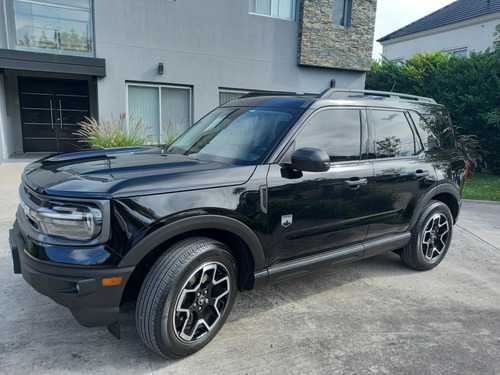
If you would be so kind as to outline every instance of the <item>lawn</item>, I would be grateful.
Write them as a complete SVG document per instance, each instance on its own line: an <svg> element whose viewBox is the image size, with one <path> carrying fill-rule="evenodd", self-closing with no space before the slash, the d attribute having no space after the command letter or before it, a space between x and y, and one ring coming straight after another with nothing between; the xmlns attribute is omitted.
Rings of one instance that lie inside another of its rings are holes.
<svg viewBox="0 0 500 375"><path fill-rule="evenodd" d="M500 201L500 176L495 175L491 174L481 173L477 173L468 177L467 181L462 193L462 197L465 199L485 200L494 201Z"/></svg>

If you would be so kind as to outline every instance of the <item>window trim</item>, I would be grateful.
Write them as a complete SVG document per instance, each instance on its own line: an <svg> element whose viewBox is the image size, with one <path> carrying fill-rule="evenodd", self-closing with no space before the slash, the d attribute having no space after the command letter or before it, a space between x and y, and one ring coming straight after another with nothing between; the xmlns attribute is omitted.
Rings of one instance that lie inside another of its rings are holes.
<svg viewBox="0 0 500 375"><path fill-rule="evenodd" d="M353 110L358 111L359 115L360 134L359 143L359 158L350 160L341 160L331 161L331 165L335 165L341 163L358 163L366 161L363 157L364 150L363 147L365 143L365 137L367 129L365 108L354 106L328 106L316 109L305 116L303 121L299 126L294 129L292 128L288 136L289 137L285 142L284 148L278 153L276 159L278 164L283 163L290 163L292 154L296 149L296 139L315 116L324 111L341 110Z"/></svg>
<svg viewBox="0 0 500 375"><path fill-rule="evenodd" d="M450 56L459 57L468 57L469 55L469 51L468 47L464 46L464 47L453 48L445 50L444 53ZM465 54L462 53L466 52L465 53Z"/></svg>
<svg viewBox="0 0 500 375"><path fill-rule="evenodd" d="M193 87L188 85L160 84L139 82L131 81L127 81L126 84L125 96L126 108L126 115L128 120L131 114L129 107L129 86L156 88L158 89L159 110L158 114L160 122L159 125L159 131L160 144L163 135L161 123L161 115L162 111L161 102L161 94L162 88L167 88L182 89L189 90L189 111L188 128L193 125Z"/></svg>
<svg viewBox="0 0 500 375"><path fill-rule="evenodd" d="M379 161L399 159L418 158L425 149L411 117L407 110L400 108L369 107L371 108L367 108L368 127L369 137L369 150L368 155L374 155L374 157L369 157L368 160L373 161ZM402 113L413 136L414 154L406 156L400 156L386 157L378 158L377 155L375 143L376 141L375 128L375 124L372 113L376 111L397 112ZM419 144L420 149L417 151L417 144Z"/></svg>
<svg viewBox="0 0 500 375"><path fill-rule="evenodd" d="M246 90L240 89L242 90L236 89L227 89L219 87L218 91L219 97L219 106L224 104L228 102L222 103L220 101L220 94L223 93L232 93L246 95L253 91L251 90Z"/></svg>
<svg viewBox="0 0 500 375"><path fill-rule="evenodd" d="M34 48L18 46L16 42L16 27L14 7L14 2L16 1L24 3L33 3L41 5L45 5L45 2L39 3L39 1L33 0L6 0L4 3L4 9L5 25L7 48L11 50L38 53L59 55L64 56L71 56L93 58L96 56L95 24L94 0L89 0L89 11L90 15L89 20L89 28L91 35L91 51L87 52L78 53L74 51L59 49ZM75 6L55 4L53 5L47 4L56 8L82 11L83 9Z"/></svg>
<svg viewBox="0 0 500 375"><path fill-rule="evenodd" d="M353 4L353 0L341 0L344 2L343 19L343 23L337 23L333 22L334 14L334 9L336 8L332 8L332 24L343 27L348 28L351 26L352 10ZM334 1L338 1L340 0L336 0Z"/></svg>
<svg viewBox="0 0 500 375"><path fill-rule="evenodd" d="M258 13L257 10L256 0L252 0L251 2L250 0L250 9L248 13L251 15L259 16L288 21L293 21L294 23L297 19L297 11L299 7L297 5L297 0L289 0L291 4L292 8L292 18L285 18L277 16L274 16L271 14ZM276 1L280 1L278 0L271 0L271 2ZM272 8L272 4L271 4L271 8Z"/></svg>

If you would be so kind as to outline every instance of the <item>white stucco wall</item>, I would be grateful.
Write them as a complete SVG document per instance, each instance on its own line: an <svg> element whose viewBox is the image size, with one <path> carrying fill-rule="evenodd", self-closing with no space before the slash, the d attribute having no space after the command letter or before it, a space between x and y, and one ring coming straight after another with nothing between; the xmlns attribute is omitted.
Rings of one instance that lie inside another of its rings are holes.
<svg viewBox="0 0 500 375"><path fill-rule="evenodd" d="M4 85L4 81L3 76L0 75L0 162L8 156L6 149L6 135L5 133L7 129L6 126L4 128L4 123L6 123L6 113L5 104Z"/></svg>
<svg viewBox="0 0 500 375"><path fill-rule="evenodd" d="M478 18L436 28L382 42L383 48L382 55L390 60L407 59L416 53L430 52L434 50L449 50L467 48L468 52L473 51L477 52L486 50L489 47L493 47L493 34L496 25L500 23L500 11L489 15Z"/></svg>
<svg viewBox="0 0 500 375"><path fill-rule="evenodd" d="M193 87L193 119L197 120L219 104L218 91L219 87L247 90L267 90L316 93L328 88L331 79L335 78L337 87L364 88L365 72L302 67L297 65L298 30L299 22L272 18L249 13L249 1L205 0L179 1L156 0L145 2L129 0L109 0L105 2L95 1L95 21L96 57L106 59L107 77L98 80L99 98L99 112L102 117L126 111L126 81L160 84L189 85ZM161 61L164 65L165 74L157 75L157 66Z"/></svg>
<svg viewBox="0 0 500 375"><path fill-rule="evenodd" d="M181 85L192 87L192 120L196 121L209 111L219 105L219 89L282 91L304 93L318 93L329 87L331 79L336 80L336 87L347 88L365 88L365 72L334 69L299 66L297 60L299 25L298 8L296 20L284 20L249 13L254 0L149 0L145 1L129 0L94 0L94 29L95 57L106 59L106 77L94 81L93 77L8 69L4 82L0 81L0 134L2 138L0 146L0 161L7 155L23 152L19 99L17 83L18 76L27 76L66 79L88 79L91 88L96 86L98 99L92 98L91 106L92 114L106 117L115 116L127 111L127 82L168 85ZM8 48L6 27L0 27L0 48ZM0 19L4 19L5 0L0 0ZM158 75L157 69L159 62L164 63L164 75Z"/></svg>

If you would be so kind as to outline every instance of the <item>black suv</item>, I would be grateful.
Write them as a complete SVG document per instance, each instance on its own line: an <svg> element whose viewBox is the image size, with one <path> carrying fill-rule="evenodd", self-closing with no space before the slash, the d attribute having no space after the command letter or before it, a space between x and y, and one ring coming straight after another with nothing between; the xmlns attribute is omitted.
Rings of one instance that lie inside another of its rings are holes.
<svg viewBox="0 0 500 375"><path fill-rule="evenodd" d="M460 190L466 175L466 161L457 149L448 111L432 99L392 93L330 89L318 97L300 96L250 96L226 103L196 123L170 146L136 147L96 150L51 156L26 166L19 192L21 201L10 237L14 270L39 292L68 307L78 322L85 326L107 325L110 332L119 337L119 310L125 302L136 301L136 326L141 337L150 348L162 355L175 358L189 355L206 345L218 332L231 310L237 289L243 291L286 279L304 275L324 267L361 259L391 251L399 253L404 263L417 270L428 270L441 263L448 249L461 204Z"/></svg>

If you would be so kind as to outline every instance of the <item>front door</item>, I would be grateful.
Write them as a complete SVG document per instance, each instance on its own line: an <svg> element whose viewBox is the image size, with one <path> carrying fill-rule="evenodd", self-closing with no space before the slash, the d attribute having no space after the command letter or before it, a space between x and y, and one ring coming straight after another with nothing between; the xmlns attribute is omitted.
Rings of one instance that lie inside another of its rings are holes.
<svg viewBox="0 0 500 375"><path fill-rule="evenodd" d="M87 81L77 80L65 80L19 77L19 96L21 112L21 120L23 139L23 152L68 152L82 149L82 144L78 142L79 137L74 134L79 128L78 122L85 120L85 116L90 116L89 103L89 89Z"/></svg>
<svg viewBox="0 0 500 375"><path fill-rule="evenodd" d="M373 166L368 160L362 160L361 149L362 139L361 132L363 112L359 109L348 108L344 109L328 109L317 112L311 116L294 141L295 149L306 147L320 148L327 152L332 164L327 172L290 172L277 165L271 165L268 175L268 225L272 245L269 251L269 262L271 266L275 264L326 251L335 252L351 245L358 250L354 253L349 253L348 257L359 258L363 255L362 242L367 234L372 202L372 187L369 183L373 176Z"/></svg>

